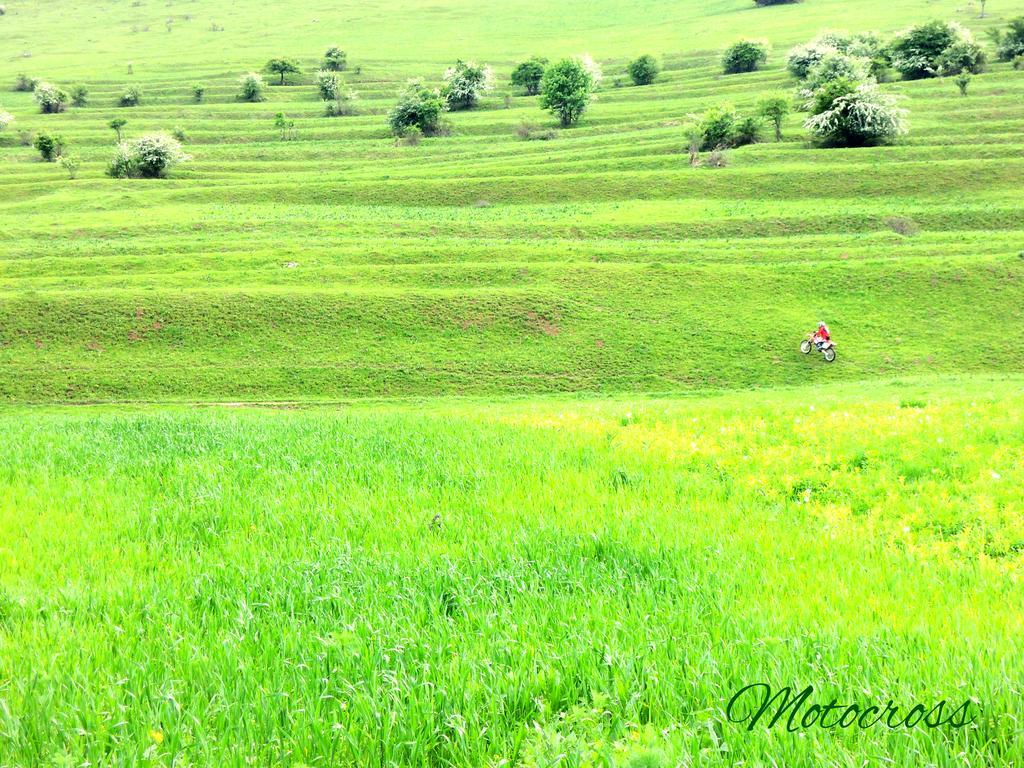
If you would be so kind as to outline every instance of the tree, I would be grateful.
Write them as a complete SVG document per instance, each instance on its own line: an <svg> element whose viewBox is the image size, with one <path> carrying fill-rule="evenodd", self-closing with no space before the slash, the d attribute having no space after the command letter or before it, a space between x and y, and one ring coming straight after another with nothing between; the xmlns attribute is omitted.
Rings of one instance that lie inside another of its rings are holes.
<svg viewBox="0 0 1024 768"><path fill-rule="evenodd" d="M985 18L985 12L986 4L987 0L980 0L980 14L979 18Z"/></svg>
<svg viewBox="0 0 1024 768"><path fill-rule="evenodd" d="M578 121L589 103L595 82L592 74L581 59L563 59L546 70L541 81L540 96L540 106L556 115L562 127L570 127Z"/></svg>
<svg viewBox="0 0 1024 768"><path fill-rule="evenodd" d="M61 155L60 160L60 164L68 174L69 179L76 179L80 165L80 161L77 156L71 155Z"/></svg>
<svg viewBox="0 0 1024 768"><path fill-rule="evenodd" d="M63 148L63 139L58 135L45 132L41 132L35 137L34 146L40 153L43 160L47 162L55 162L61 155Z"/></svg>
<svg viewBox="0 0 1024 768"><path fill-rule="evenodd" d="M133 107L138 105L141 100L141 92L136 86L129 86L124 91L119 100L120 107Z"/></svg>
<svg viewBox="0 0 1024 768"><path fill-rule="evenodd" d="M347 68L347 54L337 46L331 46L325 53L322 65L323 70L336 72L343 71Z"/></svg>
<svg viewBox="0 0 1024 768"><path fill-rule="evenodd" d="M699 125L701 140L700 150L704 151L727 148L733 145L735 125L738 118L734 109L730 106L722 106L709 108L701 118Z"/></svg>
<svg viewBox="0 0 1024 768"><path fill-rule="evenodd" d="M39 82L35 87L34 92L34 96L42 113L59 113L65 111L69 97L68 93L62 89L47 82Z"/></svg>
<svg viewBox="0 0 1024 768"><path fill-rule="evenodd" d="M239 81L240 89L239 98L244 101L255 102L264 101L265 82L259 73L251 72L242 76Z"/></svg>
<svg viewBox="0 0 1024 768"><path fill-rule="evenodd" d="M627 72L635 85L639 86L651 84L655 79L660 70L657 60L653 56L645 54L632 61L627 67Z"/></svg>
<svg viewBox="0 0 1024 768"><path fill-rule="evenodd" d="M997 48L997 58L1001 61L1013 61L1019 56L1024 55L1024 15L1011 20L1006 30L996 30L991 34Z"/></svg>
<svg viewBox="0 0 1024 768"><path fill-rule="evenodd" d="M805 121L805 127L826 146L862 146L888 142L907 132L906 111L896 106L895 98L880 92L876 84L872 82L855 85L845 81L833 81L818 97L814 114Z"/></svg>
<svg viewBox="0 0 1024 768"><path fill-rule="evenodd" d="M954 80L954 81L958 88L961 96L966 97L967 93L972 77L971 73L965 72L961 72Z"/></svg>
<svg viewBox="0 0 1024 768"><path fill-rule="evenodd" d="M534 56L526 61L518 63L511 75L511 84L524 90L527 95L535 95L539 93L541 80L548 62L546 58Z"/></svg>
<svg viewBox="0 0 1024 768"><path fill-rule="evenodd" d="M965 73L977 74L984 70L987 59L985 52L974 40L958 40L944 50L937 62L937 68L939 73L944 76Z"/></svg>
<svg viewBox="0 0 1024 768"><path fill-rule="evenodd" d="M122 130L127 123L127 120L123 118L114 118L108 122L108 126L116 132L116 137L117 143L121 143L122 139Z"/></svg>
<svg viewBox="0 0 1024 768"><path fill-rule="evenodd" d="M32 92L40 82L38 79L30 77L21 72L16 78L14 88L15 92Z"/></svg>
<svg viewBox="0 0 1024 768"><path fill-rule="evenodd" d="M332 101L336 99L340 93L341 87L340 79L334 71L326 70L319 70L316 75L316 80L321 100L326 101Z"/></svg>
<svg viewBox="0 0 1024 768"><path fill-rule="evenodd" d="M455 65L447 69L444 74L445 85L442 92L448 103L448 107L452 111L471 108L475 106L483 94L493 89L493 73L489 66L458 60Z"/></svg>
<svg viewBox="0 0 1024 768"><path fill-rule="evenodd" d="M194 101L198 103L203 101L206 89L206 86L202 84L194 84L192 87L192 92Z"/></svg>
<svg viewBox="0 0 1024 768"><path fill-rule="evenodd" d="M71 90L71 102L74 107L85 107L88 103L88 89L83 85L76 85Z"/></svg>
<svg viewBox="0 0 1024 768"><path fill-rule="evenodd" d="M299 73L300 69L298 64L295 60L287 58L273 58L268 61L264 68L268 72L279 75L280 78L279 85L284 85L286 75Z"/></svg>
<svg viewBox="0 0 1024 768"><path fill-rule="evenodd" d="M724 72L728 74L751 72L756 70L767 61L767 45L761 42L746 40L742 40L729 47L723 55L722 64Z"/></svg>
<svg viewBox="0 0 1024 768"><path fill-rule="evenodd" d="M107 175L116 178L164 178L175 165L190 159L182 150L181 144L171 136L162 132L142 136L134 141L119 143L115 157L107 169Z"/></svg>
<svg viewBox="0 0 1024 768"><path fill-rule="evenodd" d="M776 141L781 141L782 137L781 126L784 119L791 112L791 101L787 96L780 94L776 94L765 97L758 103L758 114L767 119L773 124L775 132Z"/></svg>
<svg viewBox="0 0 1024 768"><path fill-rule="evenodd" d="M0 111L0 132L6 129L15 122L15 118L11 113L1 110Z"/></svg>
<svg viewBox="0 0 1024 768"><path fill-rule="evenodd" d="M414 127L424 135L435 135L441 128L441 117L448 107L448 103L438 89L427 88L418 80L410 80L399 96L399 101L388 114L388 125L395 136L403 137L410 128Z"/></svg>
<svg viewBox="0 0 1024 768"><path fill-rule="evenodd" d="M983 51L974 42L969 32L954 22L932 21L906 30L895 37L890 46L893 67L907 79L917 79L936 76L941 73L943 65L958 67L957 71L979 72L984 63ZM943 55L956 43L965 44L957 46L947 59L943 61Z"/></svg>
<svg viewBox="0 0 1024 768"><path fill-rule="evenodd" d="M278 112L275 116L275 126L280 132L281 136L281 140L290 140L296 138L295 124L294 120L289 120L283 112Z"/></svg>

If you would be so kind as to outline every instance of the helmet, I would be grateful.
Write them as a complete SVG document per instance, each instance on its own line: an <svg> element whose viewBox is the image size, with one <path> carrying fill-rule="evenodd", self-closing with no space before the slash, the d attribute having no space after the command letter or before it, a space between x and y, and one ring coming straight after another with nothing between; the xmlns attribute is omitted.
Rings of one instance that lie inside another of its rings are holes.
<svg viewBox="0 0 1024 768"><path fill-rule="evenodd" d="M818 323L818 327L821 328L827 327L823 321L819 321Z"/></svg>

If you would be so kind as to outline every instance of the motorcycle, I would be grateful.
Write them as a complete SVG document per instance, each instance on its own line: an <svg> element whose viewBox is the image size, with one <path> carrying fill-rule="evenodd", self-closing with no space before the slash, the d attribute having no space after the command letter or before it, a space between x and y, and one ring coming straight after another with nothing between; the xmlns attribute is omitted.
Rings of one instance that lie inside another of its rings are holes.
<svg viewBox="0 0 1024 768"><path fill-rule="evenodd" d="M823 354L823 357L826 362L833 362L836 358L836 351L835 344L830 340L818 340L815 333L811 333L800 343L800 351L805 355L810 353L814 347Z"/></svg>

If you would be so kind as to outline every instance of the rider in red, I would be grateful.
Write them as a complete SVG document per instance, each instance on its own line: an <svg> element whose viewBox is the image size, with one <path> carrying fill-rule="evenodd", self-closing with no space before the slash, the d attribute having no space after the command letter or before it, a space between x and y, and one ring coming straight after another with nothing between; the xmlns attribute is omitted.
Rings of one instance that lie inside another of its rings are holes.
<svg viewBox="0 0 1024 768"><path fill-rule="evenodd" d="M831 340L830 333L824 322L819 322L817 330L815 333L814 338L815 344L820 348L822 344Z"/></svg>

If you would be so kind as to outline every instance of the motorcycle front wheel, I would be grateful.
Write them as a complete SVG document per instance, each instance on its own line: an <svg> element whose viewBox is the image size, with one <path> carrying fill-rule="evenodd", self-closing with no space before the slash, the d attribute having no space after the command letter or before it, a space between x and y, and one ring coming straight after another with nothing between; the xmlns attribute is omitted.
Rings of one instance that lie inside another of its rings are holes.
<svg viewBox="0 0 1024 768"><path fill-rule="evenodd" d="M808 354L811 350L811 342L805 339L800 345L800 351L804 354Z"/></svg>

